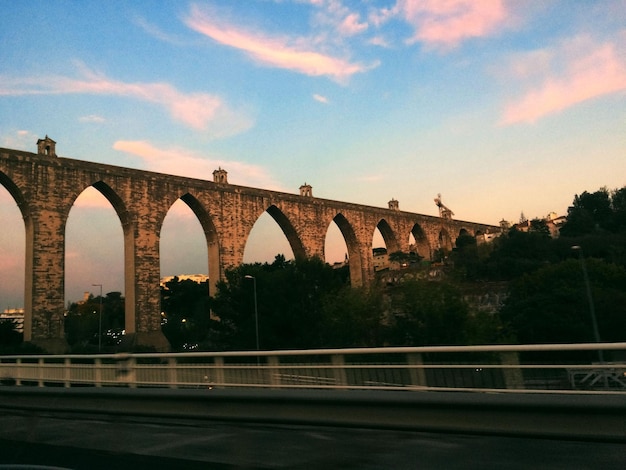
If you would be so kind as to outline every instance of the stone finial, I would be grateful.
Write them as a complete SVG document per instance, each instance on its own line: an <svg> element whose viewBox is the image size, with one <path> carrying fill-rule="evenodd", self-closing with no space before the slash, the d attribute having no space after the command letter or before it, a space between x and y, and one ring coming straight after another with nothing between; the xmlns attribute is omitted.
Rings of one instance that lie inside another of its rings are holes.
<svg viewBox="0 0 626 470"><path fill-rule="evenodd" d="M312 192L312 186L307 184L306 182L301 186L300 187L300 195L306 197L313 197Z"/></svg>
<svg viewBox="0 0 626 470"><path fill-rule="evenodd" d="M227 171L219 167L218 169L213 172L213 181L216 183L228 183L227 176Z"/></svg>
<svg viewBox="0 0 626 470"><path fill-rule="evenodd" d="M44 139L39 139L37 142L37 153L40 155L51 156L56 157L56 152L55 148L56 142L50 138L46 135Z"/></svg>
<svg viewBox="0 0 626 470"><path fill-rule="evenodd" d="M388 206L390 210L399 210L399 201L398 201L393 198L388 202Z"/></svg>

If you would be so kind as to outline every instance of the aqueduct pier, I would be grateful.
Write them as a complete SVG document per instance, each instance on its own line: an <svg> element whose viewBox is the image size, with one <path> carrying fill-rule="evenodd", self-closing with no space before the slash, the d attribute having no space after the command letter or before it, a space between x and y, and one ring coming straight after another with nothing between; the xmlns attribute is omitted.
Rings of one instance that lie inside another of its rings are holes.
<svg viewBox="0 0 626 470"><path fill-rule="evenodd" d="M304 184L299 195L228 184L225 170L215 170L212 181L170 175L60 157L56 155L55 142L47 137L38 141L38 153L0 148L0 182L14 198L25 222L25 301L24 340L38 344L50 351L61 351L64 344L63 329L65 266L65 230L67 218L76 198L88 187L93 186L110 202L122 223L124 242L125 327L136 343L164 349L168 345L161 332L159 239L163 221L171 206L179 199L183 200L198 217L206 238L211 290L227 269L241 264L247 239L254 224L264 212L268 212L282 229L296 257L324 256L325 236L330 223L334 221L343 235L347 247L352 285L365 285L374 278L372 246L373 232L378 228L389 252L409 250L410 233L414 236L416 252L430 260L435 249L450 250L460 233L476 235L498 232L500 228L496 226L399 211L398 201L391 200L387 209L312 197L311 186Z"/></svg>

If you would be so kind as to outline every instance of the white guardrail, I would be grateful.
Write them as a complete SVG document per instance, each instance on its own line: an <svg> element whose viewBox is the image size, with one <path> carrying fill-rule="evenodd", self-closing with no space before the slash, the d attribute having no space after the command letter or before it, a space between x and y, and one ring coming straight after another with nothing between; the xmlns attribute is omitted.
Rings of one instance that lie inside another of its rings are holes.
<svg viewBox="0 0 626 470"><path fill-rule="evenodd" d="M597 393L626 394L626 343L616 343L411 347L334 349L315 350L120 354L108 355L56 355L0 356L0 384L43 387L110 386L167 388L231 388L412 390L568 393Z"/></svg>

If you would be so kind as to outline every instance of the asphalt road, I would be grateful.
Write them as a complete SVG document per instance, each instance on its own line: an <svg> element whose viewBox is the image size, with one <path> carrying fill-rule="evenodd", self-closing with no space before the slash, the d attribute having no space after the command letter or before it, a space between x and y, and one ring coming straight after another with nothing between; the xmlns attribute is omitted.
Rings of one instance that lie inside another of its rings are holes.
<svg viewBox="0 0 626 470"><path fill-rule="evenodd" d="M204 469L527 469L593 469L626 468L626 443L590 442L481 435L467 435L334 427L250 424L180 420L131 419L34 415L17 412L4 414L0 419L0 468L13 465L44 465L75 469Z"/></svg>

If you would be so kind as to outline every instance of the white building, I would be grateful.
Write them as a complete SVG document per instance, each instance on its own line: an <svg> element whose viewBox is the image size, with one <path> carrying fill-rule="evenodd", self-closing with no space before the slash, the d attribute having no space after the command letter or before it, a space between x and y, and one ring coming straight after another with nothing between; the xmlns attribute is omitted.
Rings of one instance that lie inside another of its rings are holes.
<svg viewBox="0 0 626 470"><path fill-rule="evenodd" d="M7 320L11 320L15 322L17 326L16 328L19 333L23 333L24 323L24 308L15 308L13 309L5 309L0 315L0 321Z"/></svg>

